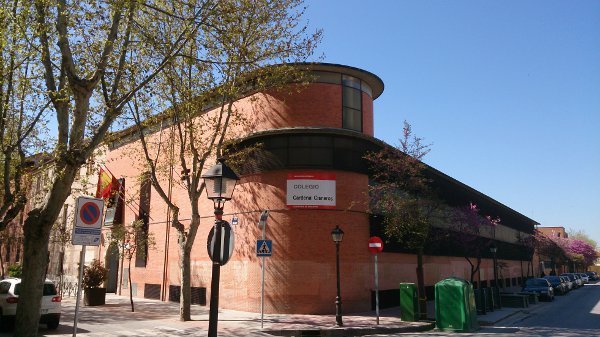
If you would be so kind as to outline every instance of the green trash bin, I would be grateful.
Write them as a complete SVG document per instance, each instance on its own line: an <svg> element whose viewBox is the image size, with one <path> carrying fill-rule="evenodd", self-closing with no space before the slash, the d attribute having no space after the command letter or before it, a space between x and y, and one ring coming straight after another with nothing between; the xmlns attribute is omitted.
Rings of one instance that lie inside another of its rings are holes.
<svg viewBox="0 0 600 337"><path fill-rule="evenodd" d="M418 293L417 289L416 284L412 283L400 283L400 297L401 319L403 321L418 321L419 317L419 312Z"/></svg>
<svg viewBox="0 0 600 337"><path fill-rule="evenodd" d="M445 331L470 332L477 330L479 327L477 320L477 312L472 285L466 280L452 277L442 280L435 285L435 297L436 325L438 329Z"/></svg>

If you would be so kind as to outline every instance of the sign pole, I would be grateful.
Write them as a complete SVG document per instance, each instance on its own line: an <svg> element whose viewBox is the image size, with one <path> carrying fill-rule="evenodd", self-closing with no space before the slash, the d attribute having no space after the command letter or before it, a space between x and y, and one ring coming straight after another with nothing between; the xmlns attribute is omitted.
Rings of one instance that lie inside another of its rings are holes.
<svg viewBox="0 0 600 337"><path fill-rule="evenodd" d="M74 317L73 333L72 336L75 337L77 333L78 314L79 310L81 294L82 283L84 268L86 245L82 245L82 249L80 253L80 257L79 276L77 292L76 301L76 305Z"/></svg>
<svg viewBox="0 0 600 337"><path fill-rule="evenodd" d="M368 239L368 248L370 252L374 255L374 273L376 309L376 322L379 326L379 297L378 274L378 253L383 252L383 241L378 236L374 236Z"/></svg>
<svg viewBox="0 0 600 337"><path fill-rule="evenodd" d="M264 297L265 275L265 255L262 255L261 258L262 261L261 266L261 329L265 328L264 327ZM265 241L266 239L266 231L267 221L269 213L269 209L263 211L261 215L259 220L258 225L262 230L262 240ZM260 248L257 245L257 255Z"/></svg>
<svg viewBox="0 0 600 337"><path fill-rule="evenodd" d="M75 222L72 233L71 242L74 245L82 245L82 249L80 253L80 257L79 276L77 290L76 304L73 329L73 337L75 337L77 332L78 315L81 298L81 292L83 279L86 249L86 245L99 246L101 239L102 214L104 207L104 203L103 199L81 196L76 199Z"/></svg>
<svg viewBox="0 0 600 337"><path fill-rule="evenodd" d="M221 245L222 241L222 222L219 216L215 222L214 229L215 240L213 252L214 256L212 268L211 289L208 335L210 337L217 337L218 312L219 294L220 270L220 264L219 260L222 255L222 249Z"/></svg>
<svg viewBox="0 0 600 337"><path fill-rule="evenodd" d="M265 274L265 255L260 258L262 259L261 282L261 329L265 328L264 327L264 296ZM266 220L265 218L263 222L262 220L262 239L266 241Z"/></svg>
<svg viewBox="0 0 600 337"><path fill-rule="evenodd" d="M376 309L376 324L379 325L379 315L380 317L379 310L379 299L378 278L378 254L374 254L374 258L375 288Z"/></svg>

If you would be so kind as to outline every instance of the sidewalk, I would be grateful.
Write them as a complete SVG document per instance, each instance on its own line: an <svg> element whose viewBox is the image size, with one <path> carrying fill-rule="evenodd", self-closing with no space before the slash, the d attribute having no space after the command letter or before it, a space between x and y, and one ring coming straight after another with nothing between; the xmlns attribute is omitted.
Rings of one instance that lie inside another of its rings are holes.
<svg viewBox="0 0 600 337"><path fill-rule="evenodd" d="M335 326L335 315L299 315L265 314L262 329L260 313L254 313L221 309L219 313L218 332L219 336L248 336L261 337L284 336L348 336L381 335L427 331L433 329L435 325L434 321L406 322L400 319L400 309L397 307L380 310L380 325L376 324L375 312L343 315L344 327ZM123 336L131 337L144 336L206 336L208 330L209 306L192 305L192 321L182 322L178 319L179 303L134 298L135 312L131 312L129 297L107 294L106 305L92 307L80 306L77 336L94 337ZM61 323L57 330L48 330L45 325L40 324L39 336L58 336L63 337L72 336L75 307L75 298L63 298ZM510 316L524 311L520 308L502 308L478 317L479 325L484 326L492 325ZM428 302L428 317L434 318L433 302ZM0 333L0 336L11 336L11 334Z"/></svg>
<svg viewBox="0 0 600 337"><path fill-rule="evenodd" d="M262 330L260 313L253 313L221 309L219 313L218 331L219 336L260 336L264 337L281 336L357 336L372 334L385 334L426 331L434 328L434 322L405 322L401 320L399 308L393 308L380 311L380 325L376 324L375 313L353 314L343 316L344 327L336 327L335 315L299 315L265 314ZM208 329L209 306L192 305L192 321L182 322L178 319L178 303L154 300L134 298L135 312L131 312L129 297L107 294L106 305L92 307L80 306L77 335L86 337L123 336L206 336ZM54 331L46 329L45 325L40 324L40 336L72 336L75 306L75 298L65 298L62 303L63 311L59 328Z"/></svg>
<svg viewBox="0 0 600 337"><path fill-rule="evenodd" d="M496 309L493 311L487 311L487 313L482 315L478 315L477 319L480 326L490 326L495 324L507 318L520 313L527 311L527 312L531 311L535 309L537 305L531 303L531 306L527 308L521 308L503 307L500 309ZM427 301L427 316L430 321L435 321L435 306L434 301ZM522 289L519 287L511 287L507 288L503 288L502 292L512 293L513 292L518 292Z"/></svg>
<svg viewBox="0 0 600 337"><path fill-rule="evenodd" d="M524 311L524 308L519 308L503 307L500 309L496 309L493 311L488 311L486 314L477 316L477 319L480 326L490 326L511 316L515 315ZM427 316L429 321L435 321L435 306L433 301L427 301ZM529 311L533 308L531 307L525 308Z"/></svg>

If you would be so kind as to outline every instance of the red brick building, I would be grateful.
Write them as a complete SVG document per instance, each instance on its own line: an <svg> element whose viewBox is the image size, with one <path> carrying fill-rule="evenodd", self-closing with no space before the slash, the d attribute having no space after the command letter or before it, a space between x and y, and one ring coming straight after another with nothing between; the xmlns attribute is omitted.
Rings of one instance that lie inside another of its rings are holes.
<svg viewBox="0 0 600 337"><path fill-rule="evenodd" d="M300 90L284 93L277 91L250 93L235 104L239 113L253 119L253 130L236 129L242 147L260 143L268 157L257 166L243 171L232 201L225 205L224 218L232 223L235 217L235 252L229 263L221 268L221 308L260 312L261 265L255 251L256 240L263 235L257 225L262 210L270 210L266 234L273 241L272 256L266 259L265 312L319 314L334 312L336 288L335 249L330 232L338 225L346 233L340 246L341 294L345 313L372 309L373 259L367 248L367 241L371 235L381 235L381 222L367 212L369 175L363 155L387 145L374 137L373 118L373 101L382 94L384 84L378 76L360 69L334 64L311 64L310 69L315 81ZM110 290L133 288L135 296L168 300L178 300L179 286L177 235L170 225L167 207L148 184L140 183L143 170L141 159L136 157L140 145L133 135L110 143L104 157L105 167L126 181L124 223L130 223L144 212L148 214L149 229L157 243L144 259L137 259L130 270L119 261L117 246L100 246L92 255L103 259L111 269ZM481 233L483 239L496 242L502 267L499 275L503 284L514 285L529 271L530 252L518 242L520 237L532 234L535 222L510 208L430 167L429 171L448 206L464 205L474 201L485 214L502 218L502 225L492 232ZM391 242L379 256L379 280L384 302L396 302L399 282L415 282L416 257ZM203 304L209 295L211 268L205 241L213 224L212 203L205 199L201 203L203 217L192 254L192 274L193 302ZM425 259L425 281L431 293L436 282L450 276L469 278L469 266L463 257L453 255L452 246L431 249ZM189 202L184 190L178 185L180 168L175 167L172 174L163 178L172 183L171 199L181 207L181 218L189 213ZM492 255L486 251L481 268L481 278L488 286L493 278ZM151 137L156 142L169 142L169 128L156 131ZM110 235L110 227L103 228L104 235ZM132 285L126 281L131 272Z"/></svg>
<svg viewBox="0 0 600 337"><path fill-rule="evenodd" d="M543 227L539 226L541 227L537 227L537 230L543 234L548 237L567 238L568 238L568 234L565 229L565 228L560 226L556 227Z"/></svg>

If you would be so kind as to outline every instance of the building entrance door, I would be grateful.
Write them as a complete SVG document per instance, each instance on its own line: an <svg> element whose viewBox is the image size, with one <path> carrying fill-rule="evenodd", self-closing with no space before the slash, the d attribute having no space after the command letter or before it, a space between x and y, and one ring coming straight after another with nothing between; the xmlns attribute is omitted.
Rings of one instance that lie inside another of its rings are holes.
<svg viewBox="0 0 600 337"><path fill-rule="evenodd" d="M107 251L106 255L105 264L108 269L108 278L106 284L106 293L116 293L117 289L118 281L119 257L119 252L118 247L115 243L111 243Z"/></svg>

